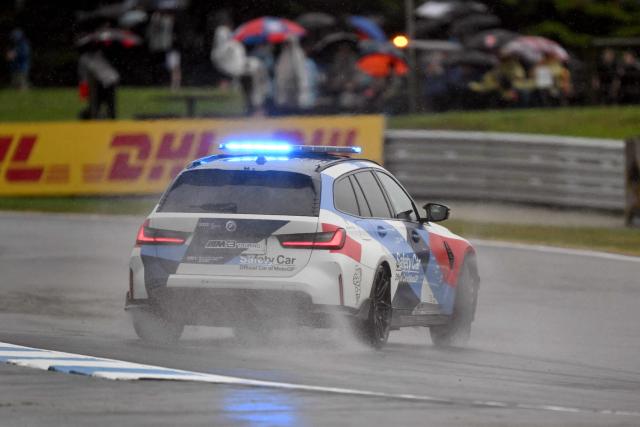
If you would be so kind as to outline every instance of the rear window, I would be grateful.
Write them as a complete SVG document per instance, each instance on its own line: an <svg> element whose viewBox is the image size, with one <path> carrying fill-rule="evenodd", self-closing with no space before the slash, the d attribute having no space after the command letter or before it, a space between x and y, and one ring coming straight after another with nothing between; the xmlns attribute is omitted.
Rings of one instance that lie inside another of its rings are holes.
<svg viewBox="0 0 640 427"><path fill-rule="evenodd" d="M319 207L317 190L311 176L299 173L283 171L255 171L205 169L183 172L162 200L158 212L217 213L257 214L264 215L317 216Z"/></svg>

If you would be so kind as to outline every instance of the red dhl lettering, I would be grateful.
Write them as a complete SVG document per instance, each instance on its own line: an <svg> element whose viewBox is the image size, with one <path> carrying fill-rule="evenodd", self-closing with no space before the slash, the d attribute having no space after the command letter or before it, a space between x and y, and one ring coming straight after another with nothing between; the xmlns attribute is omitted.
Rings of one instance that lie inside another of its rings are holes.
<svg viewBox="0 0 640 427"><path fill-rule="evenodd" d="M4 164L6 159L8 159L8 167L4 173L5 181L12 182L36 182L40 180L44 171L44 167L40 166L28 166L28 162L37 143L37 136L33 135L23 135L18 138L12 135L2 135L0 138L0 164ZM10 156L9 155L13 146L13 150Z"/></svg>
<svg viewBox="0 0 640 427"><path fill-rule="evenodd" d="M144 178L153 181L175 177L190 160L208 155L213 153L216 136L213 132L204 132L198 135L194 132L186 132L181 135L174 133L164 133L160 139L157 149L153 152L154 145L150 136L146 133L118 134L113 137L110 147L117 150L108 172L107 181L134 181ZM355 145L357 137L357 129L317 128L305 133L303 129L289 128L291 129L278 129L271 134L270 138L287 140L293 143L313 145L350 146ZM145 173L145 167L149 162L153 164L147 168Z"/></svg>
<svg viewBox="0 0 640 427"><path fill-rule="evenodd" d="M108 181L134 181L142 178L145 166L148 162L152 162L147 174L147 179L155 181L166 177L171 178L178 174L189 160L205 156L212 152L215 136L214 132L203 132L196 138L195 132L186 132L179 137L174 133L165 133L161 138L157 150L153 152L153 144L149 134L143 133L114 135L109 147L117 149L107 177Z"/></svg>

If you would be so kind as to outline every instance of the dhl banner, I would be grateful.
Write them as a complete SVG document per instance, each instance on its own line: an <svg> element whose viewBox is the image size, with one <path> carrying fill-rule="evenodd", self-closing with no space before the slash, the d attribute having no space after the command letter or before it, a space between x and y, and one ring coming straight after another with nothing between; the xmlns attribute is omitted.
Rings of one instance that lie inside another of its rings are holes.
<svg viewBox="0 0 640 427"><path fill-rule="evenodd" d="M267 119L125 121L95 122L23 123L0 124L0 196L57 195L116 195L158 193L163 191L173 177L193 159L217 153L219 144L228 140L263 139L285 140L296 144L319 145L352 145L363 146L363 157L382 162L384 118L380 116L323 116Z"/></svg>

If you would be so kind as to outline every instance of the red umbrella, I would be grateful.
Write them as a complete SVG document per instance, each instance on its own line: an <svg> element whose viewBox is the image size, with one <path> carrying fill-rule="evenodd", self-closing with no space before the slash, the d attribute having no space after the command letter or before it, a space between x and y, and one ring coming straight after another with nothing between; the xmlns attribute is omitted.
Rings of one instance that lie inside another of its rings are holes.
<svg viewBox="0 0 640 427"><path fill-rule="evenodd" d="M249 45L263 43L281 43L291 36L300 37L306 34L305 29L295 22L282 18L265 16L247 22L238 27L234 33L234 39Z"/></svg>
<svg viewBox="0 0 640 427"><path fill-rule="evenodd" d="M90 44L94 44L108 46L115 44L121 45L123 47L128 48L140 45L142 43L142 39L131 31L114 28L106 28L108 29L99 30L81 37L76 42L76 46L81 47L86 46Z"/></svg>

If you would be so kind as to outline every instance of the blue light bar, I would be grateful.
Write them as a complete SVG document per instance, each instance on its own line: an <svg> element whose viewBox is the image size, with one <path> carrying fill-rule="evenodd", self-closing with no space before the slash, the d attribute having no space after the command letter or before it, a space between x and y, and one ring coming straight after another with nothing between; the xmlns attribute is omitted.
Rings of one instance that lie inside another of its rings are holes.
<svg viewBox="0 0 640 427"><path fill-rule="evenodd" d="M300 153L313 153L336 154L358 154L362 153L362 148L357 146L326 146L304 145L293 145L285 142L273 141L233 141L220 144L219 148L224 151L229 153L262 154L277 154Z"/></svg>
<svg viewBox="0 0 640 427"><path fill-rule="evenodd" d="M219 149L229 152L256 153L288 153L292 151L293 146L285 142L269 141L264 142L262 141L250 141L245 142L227 142L220 144Z"/></svg>

